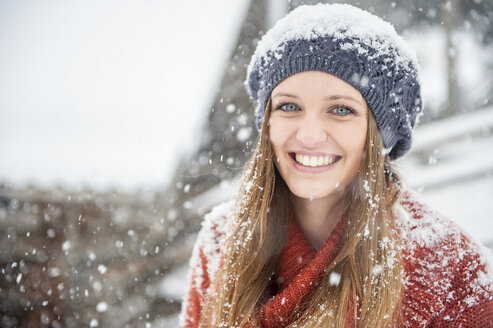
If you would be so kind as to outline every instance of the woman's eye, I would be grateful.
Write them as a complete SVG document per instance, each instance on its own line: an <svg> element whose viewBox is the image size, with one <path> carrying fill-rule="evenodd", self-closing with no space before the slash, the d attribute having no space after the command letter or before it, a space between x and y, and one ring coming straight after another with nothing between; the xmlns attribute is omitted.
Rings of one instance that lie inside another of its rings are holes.
<svg viewBox="0 0 493 328"><path fill-rule="evenodd" d="M294 104L290 103L286 104L282 104L276 108L282 110L286 112L291 112L299 110L298 106Z"/></svg>
<svg viewBox="0 0 493 328"><path fill-rule="evenodd" d="M354 112L350 109L346 107L337 107L332 110L332 111L339 115L344 116L350 114Z"/></svg>

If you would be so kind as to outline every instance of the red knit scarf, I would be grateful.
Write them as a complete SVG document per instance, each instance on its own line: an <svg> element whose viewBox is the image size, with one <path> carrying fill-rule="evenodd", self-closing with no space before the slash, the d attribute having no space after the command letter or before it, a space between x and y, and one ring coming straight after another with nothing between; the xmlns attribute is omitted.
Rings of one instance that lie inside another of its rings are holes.
<svg viewBox="0 0 493 328"><path fill-rule="evenodd" d="M278 272L277 286L279 291L276 295L260 308L259 315L259 320L262 327L275 328L286 327L295 317L296 311L298 306L309 300L309 297L316 287L327 266L334 260L340 249L347 217L343 216L338 224L333 230L321 249L317 253L313 248L294 218L292 219L289 229L287 240L280 257Z"/></svg>

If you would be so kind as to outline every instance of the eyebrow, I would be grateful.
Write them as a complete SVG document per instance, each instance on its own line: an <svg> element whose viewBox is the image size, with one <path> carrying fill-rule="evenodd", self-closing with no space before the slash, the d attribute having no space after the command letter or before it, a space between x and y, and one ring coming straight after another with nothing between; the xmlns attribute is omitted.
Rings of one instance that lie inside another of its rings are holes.
<svg viewBox="0 0 493 328"><path fill-rule="evenodd" d="M298 98L297 96L292 94L286 93L276 93L271 97L283 96L287 97Z"/></svg>
<svg viewBox="0 0 493 328"><path fill-rule="evenodd" d="M360 100L354 98L350 96L334 95L332 96L324 98L327 100L336 100L343 99L348 100L359 103L359 104L363 105Z"/></svg>
<svg viewBox="0 0 493 328"><path fill-rule="evenodd" d="M362 102L361 101L350 96L337 95L333 95L323 98L326 100L337 100L342 99L352 101L358 103L363 106ZM277 93L272 95L272 97L276 97L281 96L289 97L297 99L299 97L295 95L287 93Z"/></svg>

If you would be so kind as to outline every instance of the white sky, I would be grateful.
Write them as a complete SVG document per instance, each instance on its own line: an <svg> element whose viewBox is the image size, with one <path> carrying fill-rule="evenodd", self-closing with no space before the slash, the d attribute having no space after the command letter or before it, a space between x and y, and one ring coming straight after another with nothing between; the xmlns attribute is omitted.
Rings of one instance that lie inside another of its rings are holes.
<svg viewBox="0 0 493 328"><path fill-rule="evenodd" d="M182 0L178 1L76 0L54 1L0 0L0 181L16 184L32 183L43 186L64 185L70 188L87 186L98 189L117 188L131 190L138 188L163 186L178 163L179 156L191 152L197 145L197 137L209 109L248 6L247 0Z"/></svg>

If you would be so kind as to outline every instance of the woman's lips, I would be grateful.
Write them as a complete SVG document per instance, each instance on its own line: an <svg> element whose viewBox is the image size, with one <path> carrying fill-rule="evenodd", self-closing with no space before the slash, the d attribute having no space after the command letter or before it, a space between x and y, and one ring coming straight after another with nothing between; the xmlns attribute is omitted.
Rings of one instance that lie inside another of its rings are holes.
<svg viewBox="0 0 493 328"><path fill-rule="evenodd" d="M337 163L342 157L338 155L325 153L314 153L294 152L290 152L289 156L294 167L299 170L304 172L317 173L326 171L334 167Z"/></svg>

